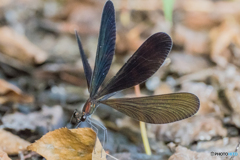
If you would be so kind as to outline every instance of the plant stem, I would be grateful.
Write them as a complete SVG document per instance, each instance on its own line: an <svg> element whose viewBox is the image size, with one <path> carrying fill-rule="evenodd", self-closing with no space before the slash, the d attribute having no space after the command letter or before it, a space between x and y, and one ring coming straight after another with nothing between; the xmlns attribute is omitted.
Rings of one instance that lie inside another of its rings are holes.
<svg viewBox="0 0 240 160"><path fill-rule="evenodd" d="M151 151L147 135L146 127L145 123L140 121L140 125L141 133L142 138L145 150L145 151L147 155L151 155ZM137 97L140 97L141 93L140 94L140 89L139 85L136 85L135 88L135 93Z"/></svg>
<svg viewBox="0 0 240 160"><path fill-rule="evenodd" d="M173 8L175 0L163 0L163 7L165 19L168 20L171 24L171 26L173 22L172 19Z"/></svg>

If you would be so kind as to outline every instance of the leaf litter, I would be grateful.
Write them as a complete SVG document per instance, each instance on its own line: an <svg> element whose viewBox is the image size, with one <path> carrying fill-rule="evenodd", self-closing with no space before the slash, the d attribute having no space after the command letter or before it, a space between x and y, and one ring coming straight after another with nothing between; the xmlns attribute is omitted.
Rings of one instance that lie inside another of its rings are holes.
<svg viewBox="0 0 240 160"><path fill-rule="evenodd" d="M172 29L164 17L161 2L156 0L145 2L138 0L133 2L112 0L116 7L117 29L117 41L115 57L108 76L111 77L142 42L154 32L164 31L170 34L174 43L173 50L170 54L171 63L160 70L154 75L157 82L149 80L150 86L140 85L143 95L161 94L182 91L191 92L199 96L201 103L200 111L197 115L189 119L171 124L159 125L147 125L150 142L153 151L153 156L145 155L141 140L137 137L140 133L137 122L107 107L99 108L96 112L95 116L100 118L108 130L109 141L104 148L107 152L119 159L181 159L198 158L207 159L219 159L219 157L209 157L211 151L226 152L233 152L238 145L240 125L239 97L240 93L240 43L239 24L240 9L239 1L191 0L181 0L175 1L173 15L173 24ZM104 2L92 0L86 1L43 1L37 0L33 2L24 0L17 1L5 0L0 5L0 94L0 124L9 137L13 135L23 140L32 142L45 134L49 131L71 125L69 121L74 109L80 110L87 97L87 87L75 39L73 33L76 28L80 34L84 49L90 62L93 67L102 8ZM129 89L116 95L116 97L133 96L133 89ZM10 158L17 159L18 149L15 149L13 155L7 152ZM169 151L170 143L174 143L175 149ZM103 134L99 128L98 136L101 140ZM42 159L42 156L35 155L30 158ZM65 131L72 136L73 132ZM89 127L86 123L81 127ZM26 134L28 130L32 130L30 134ZM240 159L235 156L234 160Z"/></svg>

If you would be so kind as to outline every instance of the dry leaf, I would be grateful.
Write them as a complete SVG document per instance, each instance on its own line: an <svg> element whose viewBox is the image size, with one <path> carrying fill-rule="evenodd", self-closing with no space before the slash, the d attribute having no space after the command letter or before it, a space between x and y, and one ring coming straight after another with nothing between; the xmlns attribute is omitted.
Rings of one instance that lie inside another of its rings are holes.
<svg viewBox="0 0 240 160"><path fill-rule="evenodd" d="M96 135L96 134L92 129L88 128L84 128L72 129L70 130L66 128L62 128L54 131L50 132L45 135L39 140L34 143L27 148L30 150L35 151L40 154L48 160L57 160L61 159L68 160L72 159L79 160L91 160L93 156L95 156L101 158L101 152L99 152L99 147L102 148L101 145L97 145L95 149L97 155L92 155L95 143Z"/></svg>
<svg viewBox="0 0 240 160"><path fill-rule="evenodd" d="M226 67L228 63L232 57L232 53L230 51L228 47L232 43L239 45L237 39L239 39L240 32L239 25L236 19L228 17L225 20L221 25L212 29L210 33L211 41L212 42L211 49L211 56L212 60L222 67Z"/></svg>
<svg viewBox="0 0 240 160"><path fill-rule="evenodd" d="M12 91L19 95L20 93L21 95L21 90L17 87L14 85L13 85L2 79L0 79L0 95L3 95L7 93Z"/></svg>
<svg viewBox="0 0 240 160"><path fill-rule="evenodd" d="M0 104L2 104L8 102L15 102L26 103L30 103L34 101L32 100L34 100L32 96L24 94L22 92L19 88L13 85L2 79L0 79Z"/></svg>
<svg viewBox="0 0 240 160"><path fill-rule="evenodd" d="M6 153L0 149L0 160L12 160L8 157L7 153Z"/></svg>
<svg viewBox="0 0 240 160"><path fill-rule="evenodd" d="M177 146L179 147L176 147L176 152L168 159L171 160L221 160L221 158L219 157L214 157L209 154L211 153L198 152L192 151L187 149L187 148L181 146Z"/></svg>
<svg viewBox="0 0 240 160"><path fill-rule="evenodd" d="M11 133L4 130L0 129L0 150L2 150L8 154L18 154L19 151L26 150L27 146L31 144L29 142L22 139L15 135L14 135Z"/></svg>
<svg viewBox="0 0 240 160"><path fill-rule="evenodd" d="M25 37L16 33L15 31L7 27L1 27L0 30L1 39L0 40L0 50L3 54L7 54L7 55L16 59L17 59L23 63L31 65L34 64L40 64L44 62L47 58L47 53L46 53L33 44Z"/></svg>
<svg viewBox="0 0 240 160"><path fill-rule="evenodd" d="M95 149L92 153L92 160L106 160L106 153L103 148L98 138L97 139L97 143L96 141Z"/></svg>

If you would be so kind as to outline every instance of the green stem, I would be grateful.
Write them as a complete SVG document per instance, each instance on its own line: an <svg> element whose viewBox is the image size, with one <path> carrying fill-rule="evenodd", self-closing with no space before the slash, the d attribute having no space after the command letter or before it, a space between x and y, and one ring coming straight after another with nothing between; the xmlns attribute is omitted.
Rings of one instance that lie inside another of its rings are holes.
<svg viewBox="0 0 240 160"><path fill-rule="evenodd" d="M173 20L172 22L172 19L173 8L175 0L163 0L163 8L165 19L168 20L172 25Z"/></svg>

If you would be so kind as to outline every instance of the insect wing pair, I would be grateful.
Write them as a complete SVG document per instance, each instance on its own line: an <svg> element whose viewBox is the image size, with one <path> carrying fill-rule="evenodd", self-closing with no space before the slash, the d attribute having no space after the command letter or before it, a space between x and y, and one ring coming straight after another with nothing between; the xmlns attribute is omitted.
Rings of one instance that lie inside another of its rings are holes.
<svg viewBox="0 0 240 160"><path fill-rule="evenodd" d="M166 33L160 32L153 35L146 40L117 73L104 87L100 88L110 68L115 50L116 32L115 13L113 4L111 1L107 1L104 7L102 17L99 37L94 70L92 71L82 47L78 34L76 33L77 40L81 56L90 96L83 109L82 116L80 121L84 121L87 117L91 115L96 106L96 105L103 104L111 107L137 120L149 123L157 124L161 124L173 122L187 118L193 115L198 111L200 103L198 97L190 93L177 93L161 95L133 98L107 99L117 92L122 90L139 84L145 81L153 75L158 70L165 60L172 47L172 40Z"/></svg>

